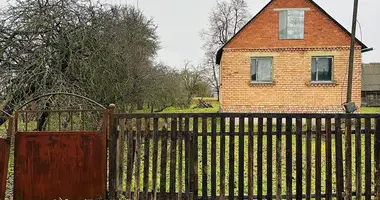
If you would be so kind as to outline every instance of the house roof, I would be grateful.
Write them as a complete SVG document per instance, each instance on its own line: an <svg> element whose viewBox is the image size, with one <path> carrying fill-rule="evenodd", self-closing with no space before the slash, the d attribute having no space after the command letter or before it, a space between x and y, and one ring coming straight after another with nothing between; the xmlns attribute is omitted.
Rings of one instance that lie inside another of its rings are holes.
<svg viewBox="0 0 380 200"><path fill-rule="evenodd" d="M274 0L270 0L270 2L265 6L250 20L234 35L231 39L218 50L216 57L216 64L220 64L223 52L223 50L230 42L231 41L249 24L267 8L273 1ZM322 8L316 3L312 0L309 0L312 4L316 6L316 8L322 12L324 14L331 20L346 33L351 36L351 33L338 22ZM368 48L367 46L358 39L356 37L356 42L357 42L361 45L362 49L364 49Z"/></svg>

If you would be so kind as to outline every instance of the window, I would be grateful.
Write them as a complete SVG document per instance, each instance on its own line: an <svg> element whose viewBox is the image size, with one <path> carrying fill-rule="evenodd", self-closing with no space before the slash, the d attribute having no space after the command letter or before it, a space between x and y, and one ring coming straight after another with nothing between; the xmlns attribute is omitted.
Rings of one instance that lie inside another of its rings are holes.
<svg viewBox="0 0 380 200"><path fill-rule="evenodd" d="M279 39L283 40L290 39L304 39L304 10L282 10L281 12L280 10L279 29Z"/></svg>
<svg viewBox="0 0 380 200"><path fill-rule="evenodd" d="M313 57L312 60L312 81L317 82L321 82L328 81L328 82L332 81L333 67L333 57Z"/></svg>
<svg viewBox="0 0 380 200"><path fill-rule="evenodd" d="M272 58L270 57L262 57L260 58L252 58L251 61L251 82L272 82Z"/></svg>

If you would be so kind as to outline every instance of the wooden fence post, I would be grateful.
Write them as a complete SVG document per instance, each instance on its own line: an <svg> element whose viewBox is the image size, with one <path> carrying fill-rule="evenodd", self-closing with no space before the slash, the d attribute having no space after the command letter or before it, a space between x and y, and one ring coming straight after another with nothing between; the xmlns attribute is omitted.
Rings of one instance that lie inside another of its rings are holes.
<svg viewBox="0 0 380 200"><path fill-rule="evenodd" d="M375 140L374 145L375 153L374 151L375 157L375 199L379 200L380 198L380 118L376 118L376 125Z"/></svg>
<svg viewBox="0 0 380 200"><path fill-rule="evenodd" d="M117 185L118 187L117 180L117 159L116 155L117 151L117 128L114 124L114 116L115 105L110 103L109 108L109 118L108 116L109 123L108 136L110 140L109 151L109 199L116 199L117 197Z"/></svg>

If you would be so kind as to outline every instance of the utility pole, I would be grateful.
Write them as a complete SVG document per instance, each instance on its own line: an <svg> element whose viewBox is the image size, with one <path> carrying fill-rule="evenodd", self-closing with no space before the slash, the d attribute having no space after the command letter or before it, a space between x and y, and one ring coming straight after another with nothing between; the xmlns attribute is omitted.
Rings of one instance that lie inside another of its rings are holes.
<svg viewBox="0 0 380 200"><path fill-rule="evenodd" d="M358 9L358 0L354 0L353 16L352 21L351 43L350 50L349 64L348 75L347 97L347 99L346 112L353 113L355 109L354 110L350 109L348 109L348 107L352 107L352 86L353 76L354 58L355 48L356 36L355 38L356 32L357 17Z"/></svg>

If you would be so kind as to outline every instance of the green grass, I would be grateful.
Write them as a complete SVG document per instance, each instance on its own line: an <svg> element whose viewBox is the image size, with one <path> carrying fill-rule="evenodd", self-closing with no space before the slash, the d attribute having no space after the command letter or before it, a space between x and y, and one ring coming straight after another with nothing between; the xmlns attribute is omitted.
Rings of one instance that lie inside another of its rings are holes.
<svg viewBox="0 0 380 200"><path fill-rule="evenodd" d="M198 102L198 98L194 98L192 103L190 107L185 109L181 109L173 107L169 107L160 113L215 113L219 111L219 107L220 105L216 98L204 98L202 99L209 103L214 107L212 108L203 108L205 109L196 108L194 109ZM380 107L361 107L360 112L360 113L367 114L371 114L380 113ZM149 113L151 109L143 109L145 110L136 111L136 113Z"/></svg>
<svg viewBox="0 0 380 200"><path fill-rule="evenodd" d="M214 113L218 112L219 108L219 102L214 98L204 98L202 99L209 103L214 107L212 108L195 108L197 104L198 98L194 98L193 102L192 103L189 108L179 109L181 108L170 107L165 109L161 112L159 113ZM134 112L136 113L150 113L150 109L147 108L143 110L138 110Z"/></svg>
<svg viewBox="0 0 380 200"><path fill-rule="evenodd" d="M161 113L214 113L218 112L219 108L219 102L212 101L214 102L210 102L213 107L214 108L193 108L197 105L195 104L193 104L189 107L191 108L183 109L178 109L171 107L167 109L166 109Z"/></svg>
<svg viewBox="0 0 380 200"><path fill-rule="evenodd" d="M361 107L361 108L360 112L363 113L368 113L366 114L375 113L380 113L380 107Z"/></svg>

